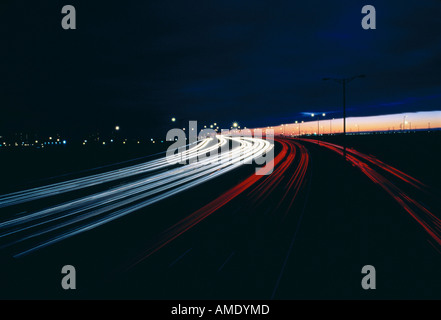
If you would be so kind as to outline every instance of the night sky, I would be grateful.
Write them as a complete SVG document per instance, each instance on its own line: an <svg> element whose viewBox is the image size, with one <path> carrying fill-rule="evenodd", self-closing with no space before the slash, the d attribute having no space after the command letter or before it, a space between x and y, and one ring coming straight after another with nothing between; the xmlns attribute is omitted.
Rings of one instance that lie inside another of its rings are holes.
<svg viewBox="0 0 441 320"><path fill-rule="evenodd" d="M172 125L170 119L176 117L180 125L189 120L198 120L201 125L216 122L227 129L234 120L247 127L276 125L306 118L301 112L324 112L337 118L341 116L341 87L337 83L321 81L322 77L347 77L365 73L367 78L354 80L347 88L348 116L388 114L401 112L441 110L441 0L403 1L280 1L244 0L193 1L187 0L125 1L1 1L0 8L1 51L0 131L11 132L21 131L56 132L78 137L99 128L103 133L118 124L127 135L161 134ZM374 5L377 12L377 30L361 29L361 8L367 4ZM68 4L74 5L77 12L77 30L61 29L61 8Z"/></svg>

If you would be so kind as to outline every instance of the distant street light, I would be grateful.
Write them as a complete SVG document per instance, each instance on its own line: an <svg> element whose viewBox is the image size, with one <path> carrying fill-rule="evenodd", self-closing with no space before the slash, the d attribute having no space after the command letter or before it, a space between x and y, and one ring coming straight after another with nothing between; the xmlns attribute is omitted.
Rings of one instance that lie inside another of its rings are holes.
<svg viewBox="0 0 441 320"><path fill-rule="evenodd" d="M301 124L302 123L304 123L304 121L301 121L301 123L300 122L299 125L298 129L299 131L299 138L301 135Z"/></svg>
<svg viewBox="0 0 441 320"><path fill-rule="evenodd" d="M174 118L171 118L171 121L174 122L176 121L176 118L172 117Z"/></svg>
<svg viewBox="0 0 441 320"><path fill-rule="evenodd" d="M319 137L320 125L319 123L320 119L320 115L317 115L318 126L317 137L318 143L320 146ZM324 113L323 112L321 116L324 117L327 115ZM313 117L316 115L313 113L310 115Z"/></svg>
<svg viewBox="0 0 441 320"><path fill-rule="evenodd" d="M348 78L323 78L322 80L326 81L331 80L340 84L342 84L343 88L343 136L344 134L343 143L343 155L345 160L346 158L346 96L346 84L357 78L363 78L367 77L363 74L355 76Z"/></svg>
<svg viewBox="0 0 441 320"><path fill-rule="evenodd" d="M118 131L120 130L120 127L119 126L115 126L115 130Z"/></svg>

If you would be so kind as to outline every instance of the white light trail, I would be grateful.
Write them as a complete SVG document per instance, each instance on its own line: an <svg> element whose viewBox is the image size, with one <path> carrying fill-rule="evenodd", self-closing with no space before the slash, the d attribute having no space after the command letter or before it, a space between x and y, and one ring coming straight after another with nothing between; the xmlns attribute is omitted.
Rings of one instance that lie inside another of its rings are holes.
<svg viewBox="0 0 441 320"><path fill-rule="evenodd" d="M243 137L229 137L220 135L215 138L206 139L186 151L174 155L177 159L185 161L196 157L200 154L219 149L231 140L234 146L226 152L222 152L216 155L215 160L210 157L181 166L172 165L164 158L155 160L125 168L22 191L0 196L0 208L37 200L43 198L56 196L67 192L95 186L113 181L117 185L109 189L71 200L43 209L0 222L0 241L4 242L2 248L29 241L27 248L14 255L18 257L75 235L92 229L136 211L159 201L206 182L237 168L245 163L249 163L262 156L274 146L270 142L262 139ZM133 179L121 183L120 179Z"/></svg>

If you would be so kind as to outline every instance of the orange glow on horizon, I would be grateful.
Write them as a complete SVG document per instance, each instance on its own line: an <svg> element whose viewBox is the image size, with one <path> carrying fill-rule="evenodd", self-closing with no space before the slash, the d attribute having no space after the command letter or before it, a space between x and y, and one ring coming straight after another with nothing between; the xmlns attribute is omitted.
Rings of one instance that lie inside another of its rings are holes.
<svg viewBox="0 0 441 320"><path fill-rule="evenodd" d="M441 128L441 111L430 111L426 112L415 112L375 116L357 117L347 117L346 122L346 132L349 133L382 131L387 132L400 131L436 129ZM316 134L319 128L321 134L334 134L343 132L343 118L332 118L330 115L319 119L319 125L317 121L307 121L295 123L290 123L271 127L275 134L295 135L312 134ZM269 127L255 128L264 130Z"/></svg>

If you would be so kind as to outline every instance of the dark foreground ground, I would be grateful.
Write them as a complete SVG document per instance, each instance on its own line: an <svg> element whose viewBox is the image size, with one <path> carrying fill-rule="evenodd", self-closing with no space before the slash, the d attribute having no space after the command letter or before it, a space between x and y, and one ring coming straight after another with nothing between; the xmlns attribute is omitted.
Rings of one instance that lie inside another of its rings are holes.
<svg viewBox="0 0 441 320"><path fill-rule="evenodd" d="M245 195L237 198L133 268L126 270L127 265L147 249L157 234L212 200L253 173L250 165L210 182L208 186L198 187L178 195L171 201L161 202L138 212L20 259L12 259L4 254L1 258L0 298L62 298L226 299L396 299L441 298L441 254L429 243L427 234L392 198L355 168L348 166L337 154L311 143L303 142L309 152L311 161L305 186L298 196L298 201L288 216L280 220L271 201L283 191L283 184L273 190L268 200L258 206L250 205ZM347 145L365 153L374 155L381 160L421 180L436 190L440 190L440 135L433 134L356 136L347 136ZM67 172L82 170L157 153L159 149L139 149L123 152L119 150L69 150L35 155L11 154L1 159L6 182L1 188L8 191L27 185L27 173L37 170L39 174L31 175L33 181ZM77 291L65 291L60 287L62 265L73 264L77 270ZM364 291L361 287L361 268L367 264L375 266L377 273L377 290ZM341 136L323 138L334 143L341 143ZM287 174L292 174L295 168L294 164Z"/></svg>

